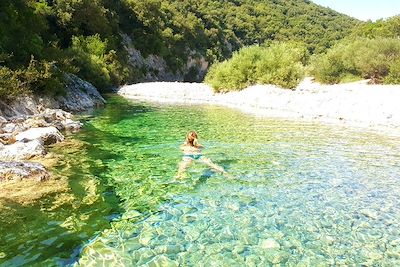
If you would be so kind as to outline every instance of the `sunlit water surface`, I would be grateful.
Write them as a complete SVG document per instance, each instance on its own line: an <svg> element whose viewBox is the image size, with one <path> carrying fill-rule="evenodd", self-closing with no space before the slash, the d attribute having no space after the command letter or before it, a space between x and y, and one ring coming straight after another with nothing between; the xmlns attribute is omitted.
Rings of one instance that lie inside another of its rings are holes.
<svg viewBox="0 0 400 267"><path fill-rule="evenodd" d="M52 225L61 226L66 221L49 220L48 211L43 212L42 227L37 235L45 241L20 256L20 263L28 262L32 255L47 253L45 258L39 256L31 262L50 264L73 264L87 266L232 266L330 266L335 265L400 266L400 138L338 126L328 126L304 122L259 118L230 109L212 106L174 106L128 102L114 97L106 108L95 112L95 116L86 120L85 130L68 138L84 143L78 150L53 147L53 151L66 156L65 163L56 170L68 176L73 187L88 191L85 186L73 186L87 180L94 184L94 200L86 208L76 209L73 224L78 229L65 231L67 238L51 233ZM205 147L204 154L229 172L228 178L197 162L189 168L184 179L178 182L174 179L181 156L178 148L187 132L194 129L199 133L200 141ZM72 212L69 205L65 211L58 210L58 214ZM13 259L2 263L6 265L17 262ZM62 243L61 250L54 249ZM9 232L10 237L19 235Z"/></svg>

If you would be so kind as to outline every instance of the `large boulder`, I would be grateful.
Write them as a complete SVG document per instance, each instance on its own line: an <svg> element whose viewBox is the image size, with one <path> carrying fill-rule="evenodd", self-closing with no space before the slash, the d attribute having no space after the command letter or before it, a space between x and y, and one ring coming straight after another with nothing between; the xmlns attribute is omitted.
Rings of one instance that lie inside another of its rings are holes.
<svg viewBox="0 0 400 267"><path fill-rule="evenodd" d="M40 140L46 145L47 145L59 142L64 140L64 136L60 133L58 129L52 126L48 127L32 128L20 133L15 136L16 141L20 141L24 142L31 141L36 139Z"/></svg>
<svg viewBox="0 0 400 267"><path fill-rule="evenodd" d="M39 140L34 140L25 143L21 142L17 142L13 144L9 145L2 145L0 142L0 159L3 160L24 160L34 158L32 157L42 156L46 154L45 149L42 142Z"/></svg>
<svg viewBox="0 0 400 267"><path fill-rule="evenodd" d="M43 165L39 163L25 162L8 162L0 161L0 182L11 180L32 179L38 181L42 181L46 180L50 177L49 173Z"/></svg>

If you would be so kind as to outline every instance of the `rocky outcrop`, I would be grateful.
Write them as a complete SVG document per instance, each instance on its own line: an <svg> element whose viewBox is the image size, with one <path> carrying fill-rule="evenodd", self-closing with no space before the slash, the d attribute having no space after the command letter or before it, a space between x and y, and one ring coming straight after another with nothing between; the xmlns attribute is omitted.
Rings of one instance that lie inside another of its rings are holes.
<svg viewBox="0 0 400 267"><path fill-rule="evenodd" d="M69 131L75 131L80 129L83 124L78 121L72 120L72 114L59 109L46 109L41 110L39 114L29 115L22 115L17 117L13 117L9 120L2 123L0 123L0 142L4 144L9 144L16 141L15 139L16 135L27 130L31 128L54 127L60 131L66 130Z"/></svg>
<svg viewBox="0 0 400 267"><path fill-rule="evenodd" d="M42 181L47 180L50 176L49 172L45 168L42 164L38 163L28 162L8 162L0 161L0 182L11 180L15 181L25 179L33 179L37 181Z"/></svg>
<svg viewBox="0 0 400 267"><path fill-rule="evenodd" d="M125 34L121 34L125 50L128 55L128 61L131 66L136 69L141 69L145 70L145 74L140 80L141 82L162 81L202 81L204 78L209 65L203 56L199 55L193 51L190 51L186 64L179 71L172 71L168 66L166 62L162 57L155 55L148 55L147 57L143 57L140 51L135 48L130 37Z"/></svg>
<svg viewBox="0 0 400 267"><path fill-rule="evenodd" d="M59 96L54 99L58 104L58 108L68 111L81 111L104 105L106 101L105 100L94 86L88 82L81 79L75 75L71 74L66 75L67 84L67 88L65 96Z"/></svg>
<svg viewBox="0 0 400 267"><path fill-rule="evenodd" d="M105 100L100 94L94 86L87 82L72 74L65 74L66 84L65 95L52 97L48 96L39 96L29 95L20 97L11 103L6 103L0 100L0 115L3 119L8 120L18 117L24 117L42 113L46 109L61 109L72 112L88 110L89 109L100 106L105 104Z"/></svg>
<svg viewBox="0 0 400 267"><path fill-rule="evenodd" d="M28 160L34 158L43 157L46 153L46 146L54 143L63 141L64 137L60 131L78 131L83 125L78 121L74 121L71 113L63 110L74 111L82 111L102 105L106 102L94 86L71 74L66 74L66 82L67 86L65 95L53 97L45 96L23 96L11 103L5 103L0 101L0 161L4 161L0 165L0 182L5 180L14 179L18 179L31 177L39 181L49 178L49 174L43 166L37 163L19 162L21 160Z"/></svg>

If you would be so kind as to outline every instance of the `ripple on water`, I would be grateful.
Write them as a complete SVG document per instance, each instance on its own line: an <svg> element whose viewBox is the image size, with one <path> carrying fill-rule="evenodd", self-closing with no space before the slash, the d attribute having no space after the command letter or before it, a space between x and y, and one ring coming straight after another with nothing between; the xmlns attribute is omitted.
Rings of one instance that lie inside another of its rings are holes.
<svg viewBox="0 0 400 267"><path fill-rule="evenodd" d="M120 190L129 197L125 202L127 213L143 214L133 218L128 216L113 224L113 228L105 232L92 244L85 247L79 261L81 264L116 263L127 265L162 266L260 266L282 264L286 266L371 265L400 265L399 236L400 203L397 196L400 191L399 182L400 167L399 163L400 140L371 133L364 133L354 129L324 126L310 123L273 120L250 117L228 109L207 106L191 107L158 106L144 117L132 119L128 116L111 130L119 134L143 124L143 120L153 120L152 131L146 127L141 135L144 139L133 146L131 153L138 161L130 161L130 168L118 162L120 187L127 186L137 191ZM205 153L216 162L224 166L234 179L229 179L208 171L197 165L190 170L186 180L179 184L169 183L179 159L176 155L180 139L189 128L198 130L207 148ZM155 197L154 205L142 210L136 203L152 203Z"/></svg>
<svg viewBox="0 0 400 267"><path fill-rule="evenodd" d="M92 266L106 265L117 266L265 266L273 265L290 266L328 266L337 265L400 266L400 182L400 139L340 126L331 127L312 123L258 118L245 115L230 109L210 106L170 106L127 102L112 98L105 109L97 111L96 116L87 120L84 130L72 137L84 145L70 153L61 147L68 157L62 163L58 172L75 178L69 180L74 192L71 207L58 202L55 208L42 210L43 224L32 224L31 235L36 237L24 242L20 255L9 250L0 252L0 258L21 265L29 263L43 263L45 257L50 265L56 262L60 253L69 249L72 256L79 250L83 240L88 240L81 252L77 264ZM180 182L173 181L180 158L179 146L187 131L196 129L205 148L204 154L229 172L231 179L215 173L200 164L194 164L188 171L185 179ZM7 242L20 245L17 233L10 232L5 237Z"/></svg>

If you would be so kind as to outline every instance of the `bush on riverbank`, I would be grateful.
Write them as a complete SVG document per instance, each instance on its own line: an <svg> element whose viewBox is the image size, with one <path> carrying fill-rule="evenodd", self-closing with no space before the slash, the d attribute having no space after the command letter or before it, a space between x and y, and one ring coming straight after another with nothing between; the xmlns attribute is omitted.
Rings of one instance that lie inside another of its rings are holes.
<svg viewBox="0 0 400 267"><path fill-rule="evenodd" d="M52 62L44 61L38 61L32 58L27 68L20 68L16 70L13 70L9 68L0 66L0 99L7 101L10 101L16 98L17 96L29 93L42 93L54 95L63 93L63 82L62 73L56 68Z"/></svg>
<svg viewBox="0 0 400 267"><path fill-rule="evenodd" d="M371 79L373 83L400 83L400 40L396 38L381 38L377 39L357 38L358 39L342 41L329 50L324 54L317 56L312 60L311 67L311 74L315 77L317 81L330 84L344 82L350 79Z"/></svg>
<svg viewBox="0 0 400 267"><path fill-rule="evenodd" d="M73 36L71 48L68 49L67 52L72 60L69 64L76 67L76 72L79 76L93 84L97 88L104 91L113 86L122 84L130 77L132 73L124 67L116 52L110 47L108 39L102 40L99 34L91 36Z"/></svg>
<svg viewBox="0 0 400 267"><path fill-rule="evenodd" d="M224 92L234 90L240 90L255 84L273 84L285 88L295 88L304 77L304 69L303 65L307 57L307 48L299 43L287 43L275 43L268 47L262 46L252 46L244 48L235 53L231 59L212 65L206 77L205 82L210 85L217 92Z"/></svg>

